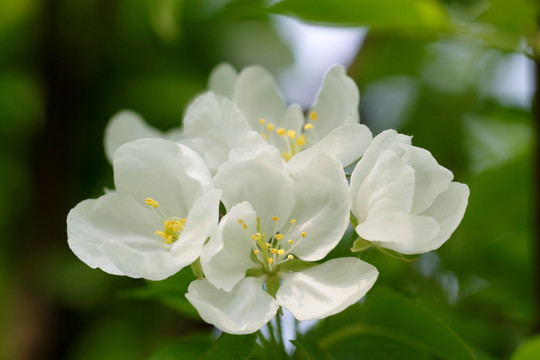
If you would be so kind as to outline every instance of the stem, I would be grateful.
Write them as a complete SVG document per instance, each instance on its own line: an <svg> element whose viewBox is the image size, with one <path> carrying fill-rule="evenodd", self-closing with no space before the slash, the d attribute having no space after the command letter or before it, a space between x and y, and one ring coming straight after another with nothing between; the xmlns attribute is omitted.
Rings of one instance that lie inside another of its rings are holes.
<svg viewBox="0 0 540 360"><path fill-rule="evenodd" d="M285 360L286 359L288 358L284 343L284 340L282 328L281 315L278 313L276 317L276 322L279 340L279 344L283 354Z"/></svg>

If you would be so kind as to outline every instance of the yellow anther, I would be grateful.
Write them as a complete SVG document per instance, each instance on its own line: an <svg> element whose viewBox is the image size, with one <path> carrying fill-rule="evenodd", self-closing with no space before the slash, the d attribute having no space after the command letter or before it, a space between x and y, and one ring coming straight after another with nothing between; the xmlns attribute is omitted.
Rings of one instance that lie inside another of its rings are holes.
<svg viewBox="0 0 540 360"><path fill-rule="evenodd" d="M272 220L277 221L279 220L279 217L272 217Z"/></svg>
<svg viewBox="0 0 540 360"><path fill-rule="evenodd" d="M270 248L271 246L271 244L270 243L266 243L265 246L266 248Z"/></svg>
<svg viewBox="0 0 540 360"><path fill-rule="evenodd" d="M165 243L170 244L172 244L173 240L173 236L171 235L170 235L165 239Z"/></svg>
<svg viewBox="0 0 540 360"><path fill-rule="evenodd" d="M289 130L288 129L287 134L290 139L295 139L296 135L296 132L293 130Z"/></svg>
<svg viewBox="0 0 540 360"><path fill-rule="evenodd" d="M273 264L274 260L273 258L268 258L268 260L267 260L269 264Z"/></svg>
<svg viewBox="0 0 540 360"><path fill-rule="evenodd" d="M316 121L318 117L318 115L316 111L313 110L311 111L309 116L312 121Z"/></svg>
<svg viewBox="0 0 540 360"><path fill-rule="evenodd" d="M273 131L275 127L274 126L272 123L268 123L267 126L267 130L269 131Z"/></svg>
<svg viewBox="0 0 540 360"><path fill-rule="evenodd" d="M294 258L295 257L291 254L290 254L286 257L290 260L293 260Z"/></svg>
<svg viewBox="0 0 540 360"><path fill-rule="evenodd" d="M277 239L278 241L283 239L284 237L284 235L280 234L276 234L275 237L276 241Z"/></svg>
<svg viewBox="0 0 540 360"><path fill-rule="evenodd" d="M290 223L292 224L296 223L297 220L293 218L294 219L291 219Z"/></svg>
<svg viewBox="0 0 540 360"><path fill-rule="evenodd" d="M260 119L258 120L260 121L258 121L260 125L264 125L266 122L266 120L262 118Z"/></svg>
<svg viewBox="0 0 540 360"><path fill-rule="evenodd" d="M285 251L284 249L280 249L277 251L278 255L282 255L286 252Z"/></svg>
<svg viewBox="0 0 540 360"><path fill-rule="evenodd" d="M241 224L245 223L244 222L242 219L238 219L238 223Z"/></svg>
<svg viewBox="0 0 540 360"><path fill-rule="evenodd" d="M305 135L303 133L296 141L297 145L300 147L304 146L306 143Z"/></svg>
<svg viewBox="0 0 540 360"><path fill-rule="evenodd" d="M160 236L164 238L164 239L168 236L165 233L165 232L158 230L154 232L155 234Z"/></svg>
<svg viewBox="0 0 540 360"><path fill-rule="evenodd" d="M271 251L272 254L274 254L278 252L279 251L275 248L272 248Z"/></svg>
<svg viewBox="0 0 540 360"><path fill-rule="evenodd" d="M154 208L157 208L159 205L159 203L151 198L146 198L145 201L146 204Z"/></svg>
<svg viewBox="0 0 540 360"><path fill-rule="evenodd" d="M289 238L288 243L292 245L294 242L291 238L290 240Z"/></svg>
<svg viewBox="0 0 540 360"><path fill-rule="evenodd" d="M284 128L278 128L276 131L276 133L280 136L284 136L287 132Z"/></svg>
<svg viewBox="0 0 540 360"><path fill-rule="evenodd" d="M310 130L312 130L314 128L313 124L309 123L304 125L304 129L305 131Z"/></svg>
<svg viewBox="0 0 540 360"><path fill-rule="evenodd" d="M178 232L182 230L184 226L184 225L181 221L177 220L179 221L175 221L172 227L172 228L174 232Z"/></svg>
<svg viewBox="0 0 540 360"><path fill-rule="evenodd" d="M258 241L258 237L255 235L251 235L252 239L256 241L257 239Z"/></svg>
<svg viewBox="0 0 540 360"><path fill-rule="evenodd" d="M302 232L301 234L302 238L305 238L306 236L306 232Z"/></svg>
<svg viewBox="0 0 540 360"><path fill-rule="evenodd" d="M243 228L246 229L249 227L244 223L243 225L242 223Z"/></svg>
<svg viewBox="0 0 540 360"><path fill-rule="evenodd" d="M253 252L256 256L259 252L259 250L255 249L254 251L253 249Z"/></svg>
<svg viewBox="0 0 540 360"><path fill-rule="evenodd" d="M285 161L289 161L292 156L292 154L291 153L286 151L282 151L282 156Z"/></svg>

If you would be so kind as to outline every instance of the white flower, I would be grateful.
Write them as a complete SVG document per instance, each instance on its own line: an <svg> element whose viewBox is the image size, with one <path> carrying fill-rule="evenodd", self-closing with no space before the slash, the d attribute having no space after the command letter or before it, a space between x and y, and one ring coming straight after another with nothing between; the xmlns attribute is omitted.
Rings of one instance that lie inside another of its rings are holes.
<svg viewBox="0 0 540 360"><path fill-rule="evenodd" d="M239 109L252 129L261 134L269 144L273 145L279 149L284 159L288 162L287 167L291 173L301 169L317 154L324 153L341 161L344 166L348 166L361 157L372 138L371 133L367 127L359 124L358 106L359 102L359 92L353 80L347 76L343 67L339 66L333 67L327 74L314 106L305 118L300 107L296 104L286 108L272 76L260 66L252 66L244 69L238 74L229 64L222 64L211 73L209 81L210 90L232 101Z"/></svg>
<svg viewBox="0 0 540 360"><path fill-rule="evenodd" d="M279 306L286 308L299 320L319 319L339 312L360 299L372 286L379 274L374 267L356 258L334 259L319 265L306 263L323 259L339 242L349 222L350 202L348 186L341 163L323 154L314 157L308 165L291 175L284 168L279 152L274 147L267 147L251 158L232 160L222 165L214 179L215 186L223 190L223 202L228 211L204 248L200 259L206 278L192 282L186 296L204 320L229 333L240 334L251 333L259 329L275 315Z"/></svg>
<svg viewBox="0 0 540 360"><path fill-rule="evenodd" d="M152 280L161 280L177 272L197 259L205 241L217 224L220 192L213 187L210 175L202 159L186 146L160 139L142 139L122 145L115 153L113 163L116 190L98 198L83 201L70 211L67 220L69 246L78 257L92 268L98 267L108 273Z"/></svg>
<svg viewBox="0 0 540 360"><path fill-rule="evenodd" d="M110 120L105 129L104 139L105 155L112 165L114 153L121 145L138 139L149 138L160 138L175 141L180 141L183 137L180 128L174 128L164 133L148 125L140 115L130 110L122 110L113 116Z"/></svg>
<svg viewBox="0 0 540 360"><path fill-rule="evenodd" d="M378 246L390 249L404 254L415 254L427 252L439 248L451 235L462 219L468 202L469 190L465 184L452 182L453 173L438 164L429 151L411 145L411 137L396 133L394 130L387 130L376 136L355 168L351 177L352 212L358 221L356 231L360 237L373 243Z"/></svg>

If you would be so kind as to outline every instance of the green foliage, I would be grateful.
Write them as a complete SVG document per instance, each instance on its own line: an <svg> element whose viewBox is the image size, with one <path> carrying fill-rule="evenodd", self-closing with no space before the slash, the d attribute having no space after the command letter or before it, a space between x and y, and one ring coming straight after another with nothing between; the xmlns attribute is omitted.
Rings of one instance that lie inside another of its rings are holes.
<svg viewBox="0 0 540 360"><path fill-rule="evenodd" d="M365 303L354 305L339 314L321 321L315 328L306 334L305 338L296 340L310 359L357 359L361 353L363 359L399 358L404 359L427 359L431 358L450 359L477 359L464 342L444 323L419 305L386 289L374 289L368 295Z"/></svg>
<svg viewBox="0 0 540 360"><path fill-rule="evenodd" d="M371 26L385 28L445 28L448 24L448 17L443 9L437 1L421 0L406 0L397 2L392 0L367 0L363 1L347 0L337 0L333 1L317 0L285 0L273 6L269 11L287 15L293 15L307 21L323 23L330 23L351 26Z"/></svg>
<svg viewBox="0 0 540 360"><path fill-rule="evenodd" d="M246 360L250 358L255 345L256 335L252 334L248 335L232 335L224 333L215 341L207 337L193 338L195 337L187 337L177 344L165 348L159 351L147 360L192 360L196 359L201 360Z"/></svg>
<svg viewBox="0 0 540 360"><path fill-rule="evenodd" d="M536 359L540 358L540 335L537 335L526 340L511 357L511 360L527 360Z"/></svg>

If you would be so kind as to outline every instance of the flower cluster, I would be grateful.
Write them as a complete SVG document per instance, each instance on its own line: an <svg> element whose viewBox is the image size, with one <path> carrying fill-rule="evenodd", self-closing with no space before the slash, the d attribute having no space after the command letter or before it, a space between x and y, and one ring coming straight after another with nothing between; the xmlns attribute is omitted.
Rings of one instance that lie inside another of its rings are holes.
<svg viewBox="0 0 540 360"><path fill-rule="evenodd" d="M242 334L255 332L272 319L282 307L299 320L320 319L339 312L362 298L377 280L378 272L375 267L359 259L354 255L322 261L342 239L351 222L359 236L351 250L358 251L368 246L387 249L404 254L418 254L437 249L448 239L463 217L469 194L467 185L452 182L453 173L438 164L428 151L411 145L411 137L388 130L374 137L366 126L359 124L359 93L354 81L347 76L343 67L334 67L328 72L314 106L305 112L297 105L286 107L271 76L262 67L248 67L238 73L229 65L220 65L210 74L209 91L193 99L186 112L182 127L165 134L150 127L134 112L124 111L112 118L105 135L106 153L114 168L115 189L98 198L81 202L68 214L68 243L73 252L88 265L112 274L155 280L163 280L199 260L203 275L191 283L186 296L204 320L229 333ZM356 164L348 182L344 168ZM220 215L220 202L226 211Z"/></svg>

